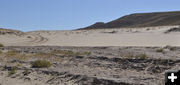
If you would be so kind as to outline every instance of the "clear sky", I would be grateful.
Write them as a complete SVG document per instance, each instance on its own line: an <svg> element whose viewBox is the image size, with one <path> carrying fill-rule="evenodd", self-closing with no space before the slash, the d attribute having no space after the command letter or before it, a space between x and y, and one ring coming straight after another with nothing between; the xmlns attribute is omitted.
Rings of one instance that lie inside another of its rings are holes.
<svg viewBox="0 0 180 85"><path fill-rule="evenodd" d="M180 0L0 0L0 28L10 28L24 31L41 30L66 30L79 28L88 26L95 23L96 22L108 22L121 17L128 14L135 13L151 12L168 11L180 11Z"/></svg>

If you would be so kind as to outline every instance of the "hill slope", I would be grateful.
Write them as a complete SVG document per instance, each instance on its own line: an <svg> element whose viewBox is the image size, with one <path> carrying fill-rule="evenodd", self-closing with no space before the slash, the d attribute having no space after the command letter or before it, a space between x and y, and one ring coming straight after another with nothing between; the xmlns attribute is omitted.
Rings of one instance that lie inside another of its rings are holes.
<svg viewBox="0 0 180 85"><path fill-rule="evenodd" d="M175 11L177 12L163 12L147 13L138 13L127 15L113 21L107 23L99 22L87 27L83 28L80 29L91 29L108 28L114 28L131 27L144 27L155 26L159 26L176 25L180 25L180 11Z"/></svg>
<svg viewBox="0 0 180 85"><path fill-rule="evenodd" d="M18 30L14 30L10 29L0 28L0 35L9 34L21 35L25 33L23 32Z"/></svg>

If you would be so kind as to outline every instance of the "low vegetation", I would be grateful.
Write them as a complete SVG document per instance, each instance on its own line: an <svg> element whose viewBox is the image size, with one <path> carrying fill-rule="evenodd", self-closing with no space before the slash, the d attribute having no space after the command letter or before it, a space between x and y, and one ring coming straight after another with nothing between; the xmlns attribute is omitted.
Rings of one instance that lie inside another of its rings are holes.
<svg viewBox="0 0 180 85"><path fill-rule="evenodd" d="M174 47L170 47L169 50L171 51L173 51L177 48Z"/></svg>
<svg viewBox="0 0 180 85"><path fill-rule="evenodd" d="M42 58L48 58L54 54L51 53L36 53L30 56L40 57L39 58L41 57Z"/></svg>
<svg viewBox="0 0 180 85"><path fill-rule="evenodd" d="M8 73L8 76L10 76L16 73L17 69L17 67L15 66L13 67L12 67Z"/></svg>
<svg viewBox="0 0 180 85"><path fill-rule="evenodd" d="M3 53L0 49L0 54L2 54Z"/></svg>
<svg viewBox="0 0 180 85"><path fill-rule="evenodd" d="M17 51L13 50L11 50L7 52L6 55L6 56L10 57L11 56L16 56L18 54Z"/></svg>
<svg viewBox="0 0 180 85"><path fill-rule="evenodd" d="M32 65L33 68L46 68L51 66L51 62L44 60L37 60L33 62Z"/></svg>
<svg viewBox="0 0 180 85"><path fill-rule="evenodd" d="M165 33L176 32L180 32L180 27L174 27L176 28L172 28L164 32Z"/></svg>
<svg viewBox="0 0 180 85"><path fill-rule="evenodd" d="M163 48L168 49L171 51L173 51L177 48L175 47L173 47L169 45L168 45Z"/></svg>
<svg viewBox="0 0 180 85"><path fill-rule="evenodd" d="M149 57L145 54L140 54L134 55L130 53L131 54L129 54L123 57L128 58L142 59L147 59Z"/></svg>
<svg viewBox="0 0 180 85"><path fill-rule="evenodd" d="M147 59L147 55L145 54L139 54L135 56L135 58L142 59Z"/></svg>
<svg viewBox="0 0 180 85"><path fill-rule="evenodd" d="M160 52L160 53L164 52L164 49L162 48L158 48L160 49L156 49L156 52Z"/></svg>
<svg viewBox="0 0 180 85"><path fill-rule="evenodd" d="M23 73L24 76L26 76L30 74L31 73L30 70L26 69L25 69Z"/></svg>
<svg viewBox="0 0 180 85"><path fill-rule="evenodd" d="M91 55L91 52L76 52L70 51L60 50L56 50L58 51L54 51L47 53L36 53L31 56L34 56L40 58L46 59L44 58L48 59L52 57L50 56L56 55L69 56L69 57L78 56L87 55Z"/></svg>
<svg viewBox="0 0 180 85"><path fill-rule="evenodd" d="M59 54L67 56L73 56L86 55L91 55L91 52L77 52L69 51L60 50L51 52L53 54Z"/></svg>
<svg viewBox="0 0 180 85"><path fill-rule="evenodd" d="M0 47L4 47L4 45L0 43Z"/></svg>
<svg viewBox="0 0 180 85"><path fill-rule="evenodd" d="M6 58L10 58L16 60L22 60L23 61L28 59L31 58L31 54L18 53L20 52L13 50L10 51L6 52L3 53Z"/></svg>

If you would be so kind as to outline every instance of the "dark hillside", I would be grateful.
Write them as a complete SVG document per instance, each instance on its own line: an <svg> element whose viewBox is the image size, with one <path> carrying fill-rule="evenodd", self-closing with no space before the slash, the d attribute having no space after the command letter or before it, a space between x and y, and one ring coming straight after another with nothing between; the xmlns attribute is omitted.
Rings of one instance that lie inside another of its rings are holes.
<svg viewBox="0 0 180 85"><path fill-rule="evenodd" d="M101 22L84 28L80 28L83 29L92 29L109 28L114 28L131 27L144 27L155 26L159 26L176 25L180 25L180 11L175 11L177 12L163 12L147 13L138 13L127 15L113 21L106 23Z"/></svg>

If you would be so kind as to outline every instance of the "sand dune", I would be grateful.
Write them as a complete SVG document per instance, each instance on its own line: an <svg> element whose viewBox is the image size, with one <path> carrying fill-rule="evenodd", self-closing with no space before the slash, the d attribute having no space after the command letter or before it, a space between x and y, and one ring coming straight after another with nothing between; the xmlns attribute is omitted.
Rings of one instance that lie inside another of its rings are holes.
<svg viewBox="0 0 180 85"><path fill-rule="evenodd" d="M105 29L87 30L83 30L63 31L38 31L28 32L23 35L19 36L11 34L0 35L0 43L2 43L7 46L43 46L41 45L50 46L164 46L168 45L175 46L180 46L180 34L179 32L167 33L169 34L163 33L170 29L178 26L161 26L159 27L151 27L139 28L135 28L109 29Z"/></svg>

